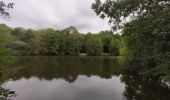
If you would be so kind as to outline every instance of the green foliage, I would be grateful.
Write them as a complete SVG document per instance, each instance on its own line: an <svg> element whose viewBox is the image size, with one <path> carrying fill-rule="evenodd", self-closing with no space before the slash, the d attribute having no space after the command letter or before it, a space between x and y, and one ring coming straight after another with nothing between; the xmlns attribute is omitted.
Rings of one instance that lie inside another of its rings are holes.
<svg viewBox="0 0 170 100"><path fill-rule="evenodd" d="M27 30L22 34L20 36L20 40L28 43L28 42L32 41L30 40L34 38L34 31L30 29L29 29Z"/></svg>
<svg viewBox="0 0 170 100"><path fill-rule="evenodd" d="M103 31L98 34L98 35L101 39L103 43L103 52L108 53L109 53L109 52L111 41L114 36L113 32L109 31Z"/></svg>
<svg viewBox="0 0 170 100"><path fill-rule="evenodd" d="M18 39L23 40L24 40L22 37L22 36L25 32L26 30L24 28L18 27L20 28L14 28L16 29L12 30L11 35L12 35Z"/></svg>
<svg viewBox="0 0 170 100"><path fill-rule="evenodd" d="M169 5L170 7L170 1L168 0L107 0L102 3L101 0L96 0L96 2L92 4L92 8L96 13L98 15L102 18L108 17L110 19L109 22L109 23L113 23L113 29L117 30L118 29L123 28L125 22L130 22L125 20L134 20L138 17L140 16L153 15L158 17L161 16L157 14L157 10L158 11L166 10ZM163 15L167 16L165 12L162 13L164 13ZM132 19L129 19L130 18Z"/></svg>
<svg viewBox="0 0 170 100"><path fill-rule="evenodd" d="M143 61L144 65L145 66L141 69L140 73L157 78L169 78L170 76L169 71L170 73L170 68L167 66L170 66L170 62L169 64L170 58L170 54L169 56L170 48L170 44L169 46L170 38L170 33L169 35L170 30L169 25L170 27L169 20L170 20L169 17L167 17L170 15L169 10L170 12L170 6L169 8L167 7L168 10L166 11L167 10L158 11L157 14L160 15L161 15L166 12L168 16L159 16L159 17L154 15L150 15L145 18L146 17L139 18L140 23L141 24L137 24L141 26L146 25L143 30L139 30L139 28L136 33L138 32L140 34L137 34L138 38L134 40L136 40L140 43L142 48L138 48L136 51L140 51L138 50L141 49L140 55L144 55L141 57L146 61ZM136 21L139 23L138 20ZM140 40L138 39L139 37L140 39ZM146 21L143 21L144 20Z"/></svg>
<svg viewBox="0 0 170 100"><path fill-rule="evenodd" d="M80 51L81 43L80 44L80 39L79 35L81 34L69 34L68 38L67 36L66 47L66 48L65 52L66 50L65 54L68 55L79 55Z"/></svg>
<svg viewBox="0 0 170 100"><path fill-rule="evenodd" d="M12 41L7 44L7 47L11 49L11 54L14 55L30 55L31 53L31 42L33 41L34 37L34 31L30 29L26 30L22 28L15 28L11 33L11 37L13 38L12 40L10 39Z"/></svg>
<svg viewBox="0 0 170 100"><path fill-rule="evenodd" d="M39 30L25 29L20 27L18 28L12 29L7 26L3 24L0 27L0 31L1 31L0 35L5 38L1 38L0 41L2 40L4 42L0 42L3 46L3 50L4 48L8 49L8 53L15 56L20 55L24 56L27 55L70 55L75 56L80 54L81 53L86 53L89 55L101 55L101 53L109 53L117 52L117 49L113 48L116 44L116 48L120 48L118 46L118 42L115 43L117 44L111 43L111 42L113 38L117 40L120 40L120 35L114 34L110 31L103 31L98 34L94 34L90 33L86 34L80 34L76 28L72 26L62 30L57 30L57 31L51 28L43 29ZM119 54L115 53L114 55L118 55Z"/></svg>
<svg viewBox="0 0 170 100"><path fill-rule="evenodd" d="M4 24L0 24L0 34L6 33L6 34L10 32L11 32L12 29L6 25Z"/></svg>
<svg viewBox="0 0 170 100"><path fill-rule="evenodd" d="M31 48L29 44L22 41L14 41L16 42L12 43L10 48L12 48L11 53L13 55L29 55L30 54L30 50Z"/></svg>
<svg viewBox="0 0 170 100"><path fill-rule="evenodd" d="M35 32L31 29L26 30L26 29L20 27L18 28L14 28L16 29L12 30L11 35L12 35L16 38L20 40L20 41L27 42L27 43L31 41L31 38L32 40L35 36L34 35Z"/></svg>
<svg viewBox="0 0 170 100"><path fill-rule="evenodd" d="M80 42L80 33L79 35L78 31L74 31L72 30L76 30L78 29L67 28L67 29L60 31L58 35L59 35L58 46L59 44L59 54L62 55L78 55L80 52L80 45L81 47Z"/></svg>
<svg viewBox="0 0 170 100"><path fill-rule="evenodd" d="M109 50L110 48L109 52L110 51L112 55L117 56L121 53L119 53L120 44L120 40L118 39L112 38L110 45L110 46Z"/></svg>
<svg viewBox="0 0 170 100"><path fill-rule="evenodd" d="M103 52L103 44L100 38L95 36L96 35L93 35L89 37L86 42L86 51L88 54L89 55L101 55Z"/></svg>
<svg viewBox="0 0 170 100"><path fill-rule="evenodd" d="M9 52L9 50L5 48L1 47L0 50L0 56L8 56Z"/></svg>
<svg viewBox="0 0 170 100"><path fill-rule="evenodd" d="M42 42L41 43L41 38L42 38L39 32L36 31L34 35L36 37L33 39L31 39L30 44L31 48L30 51L31 53L29 54L34 55L41 55L41 53L43 49Z"/></svg>
<svg viewBox="0 0 170 100"><path fill-rule="evenodd" d="M58 47L59 49L58 42L58 36L55 31L56 30L50 29L45 29L47 30L43 30L43 34L44 33L41 40L42 42L42 46L45 47L41 50L44 50L42 52L49 55L57 55L58 53Z"/></svg>
<svg viewBox="0 0 170 100"><path fill-rule="evenodd" d="M13 58L13 57L10 56L11 49L9 48L8 47L9 44L13 42L14 38L11 36L10 35L10 31L11 33L12 29L4 24L0 24L0 72L2 68L2 66L1 65L5 63L9 63L12 62Z"/></svg>
<svg viewBox="0 0 170 100"><path fill-rule="evenodd" d="M162 16L158 18L154 19L156 18L153 16L149 16L145 18L141 17L136 20L131 22L126 25L125 26L122 38L123 41L127 41L122 45L127 49L125 50L126 54L126 56L131 57L131 59L136 59L138 60L139 66L134 66L134 68L131 67L131 70L137 71L137 73L141 74L147 77L161 78L166 77L167 79L170 75L170 73L169 75L170 70L168 66L170 66L169 59L170 61L170 54L169 56L170 48L169 42L170 40L170 36L169 32L170 30L168 20L169 22L169 18L165 17L167 16ZM145 27L142 26L146 25L145 26ZM141 58L139 59L136 58Z"/></svg>
<svg viewBox="0 0 170 100"><path fill-rule="evenodd" d="M4 56L8 55L9 51L10 50L5 47L10 40L11 39L9 35L9 33L10 33L12 29L7 26L3 24L0 24L0 38L1 36L0 41L0 56Z"/></svg>
<svg viewBox="0 0 170 100"><path fill-rule="evenodd" d="M121 47L120 51L121 55L124 55L127 59L127 65L129 65L125 68L131 72L131 73L135 73L140 74L146 77L160 79L165 79L170 78L170 62L169 64L170 58L170 16L170 1L168 0L106 0L103 4L100 0L96 0L96 3L93 4L92 7L99 16L103 18L107 17L111 20L108 22L113 23L113 29L119 29L123 28L123 32L121 42ZM128 19L128 21L124 20Z"/></svg>

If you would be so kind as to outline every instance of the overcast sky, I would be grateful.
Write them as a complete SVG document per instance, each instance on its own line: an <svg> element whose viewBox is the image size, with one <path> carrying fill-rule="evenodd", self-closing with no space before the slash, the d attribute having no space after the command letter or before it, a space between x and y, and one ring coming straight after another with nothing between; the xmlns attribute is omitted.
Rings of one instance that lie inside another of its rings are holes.
<svg viewBox="0 0 170 100"><path fill-rule="evenodd" d="M5 20L1 18L1 20L0 18L1 23L5 23L10 26L13 27L18 27L31 28L35 29L51 27L57 29L61 29L65 28L69 26L73 26L77 27L79 31L84 33L91 32L97 32L110 29L110 26L109 26L107 21L105 20L100 19L94 12L91 8L91 4L96 0L4 0L2 1L7 1L14 2L15 4L14 9L10 11L10 17L11 17L10 21Z"/></svg>

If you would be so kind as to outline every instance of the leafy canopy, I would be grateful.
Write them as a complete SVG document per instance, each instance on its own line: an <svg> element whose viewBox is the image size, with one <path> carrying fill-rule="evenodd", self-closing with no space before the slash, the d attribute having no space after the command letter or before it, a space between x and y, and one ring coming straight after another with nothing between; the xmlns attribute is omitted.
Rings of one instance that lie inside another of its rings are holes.
<svg viewBox="0 0 170 100"><path fill-rule="evenodd" d="M93 5L92 3L92 8L96 13L98 15L102 18L108 17L110 19L109 23L113 23L113 29L118 30L116 29L121 29L124 25L125 23L131 21L129 20L134 20L138 17L143 16L147 16L151 15L160 16L160 15L156 13L159 11L168 11L167 8L170 7L170 0L106 0L106 1L102 3L100 0L96 0L96 1ZM164 16L165 15L168 13L162 12Z"/></svg>

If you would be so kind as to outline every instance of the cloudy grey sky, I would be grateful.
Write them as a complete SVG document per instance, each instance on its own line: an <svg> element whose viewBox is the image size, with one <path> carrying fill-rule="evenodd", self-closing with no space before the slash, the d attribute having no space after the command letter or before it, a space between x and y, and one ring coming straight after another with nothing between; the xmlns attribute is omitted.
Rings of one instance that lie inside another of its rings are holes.
<svg viewBox="0 0 170 100"><path fill-rule="evenodd" d="M106 30L111 28L110 27L107 22L107 20L103 20L98 17L91 8L91 4L96 0L4 0L2 1L14 2L15 4L14 9L10 11L11 17L10 21L2 19L3 18L0 19L1 23L5 23L10 26L13 27L20 27L37 29L51 27L57 29L61 29L65 28L69 26L73 26L77 27L79 31L84 33L89 32L98 32L102 30Z"/></svg>

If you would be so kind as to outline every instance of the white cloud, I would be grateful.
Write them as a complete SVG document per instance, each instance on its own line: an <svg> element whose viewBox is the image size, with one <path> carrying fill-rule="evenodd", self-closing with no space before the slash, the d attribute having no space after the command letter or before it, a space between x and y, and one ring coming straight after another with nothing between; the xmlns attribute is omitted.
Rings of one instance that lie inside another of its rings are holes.
<svg viewBox="0 0 170 100"><path fill-rule="evenodd" d="M56 29L61 29L65 28L69 26L76 26L79 30L81 32L98 32L102 30L106 30L111 28L110 27L107 22L106 20L103 20L98 17L91 8L91 4L95 1L93 0L7 0L15 3L14 9L10 11L11 20L9 21L2 19L2 17L0 21L7 24L12 27L18 27L31 28L35 29L40 28L52 27Z"/></svg>

